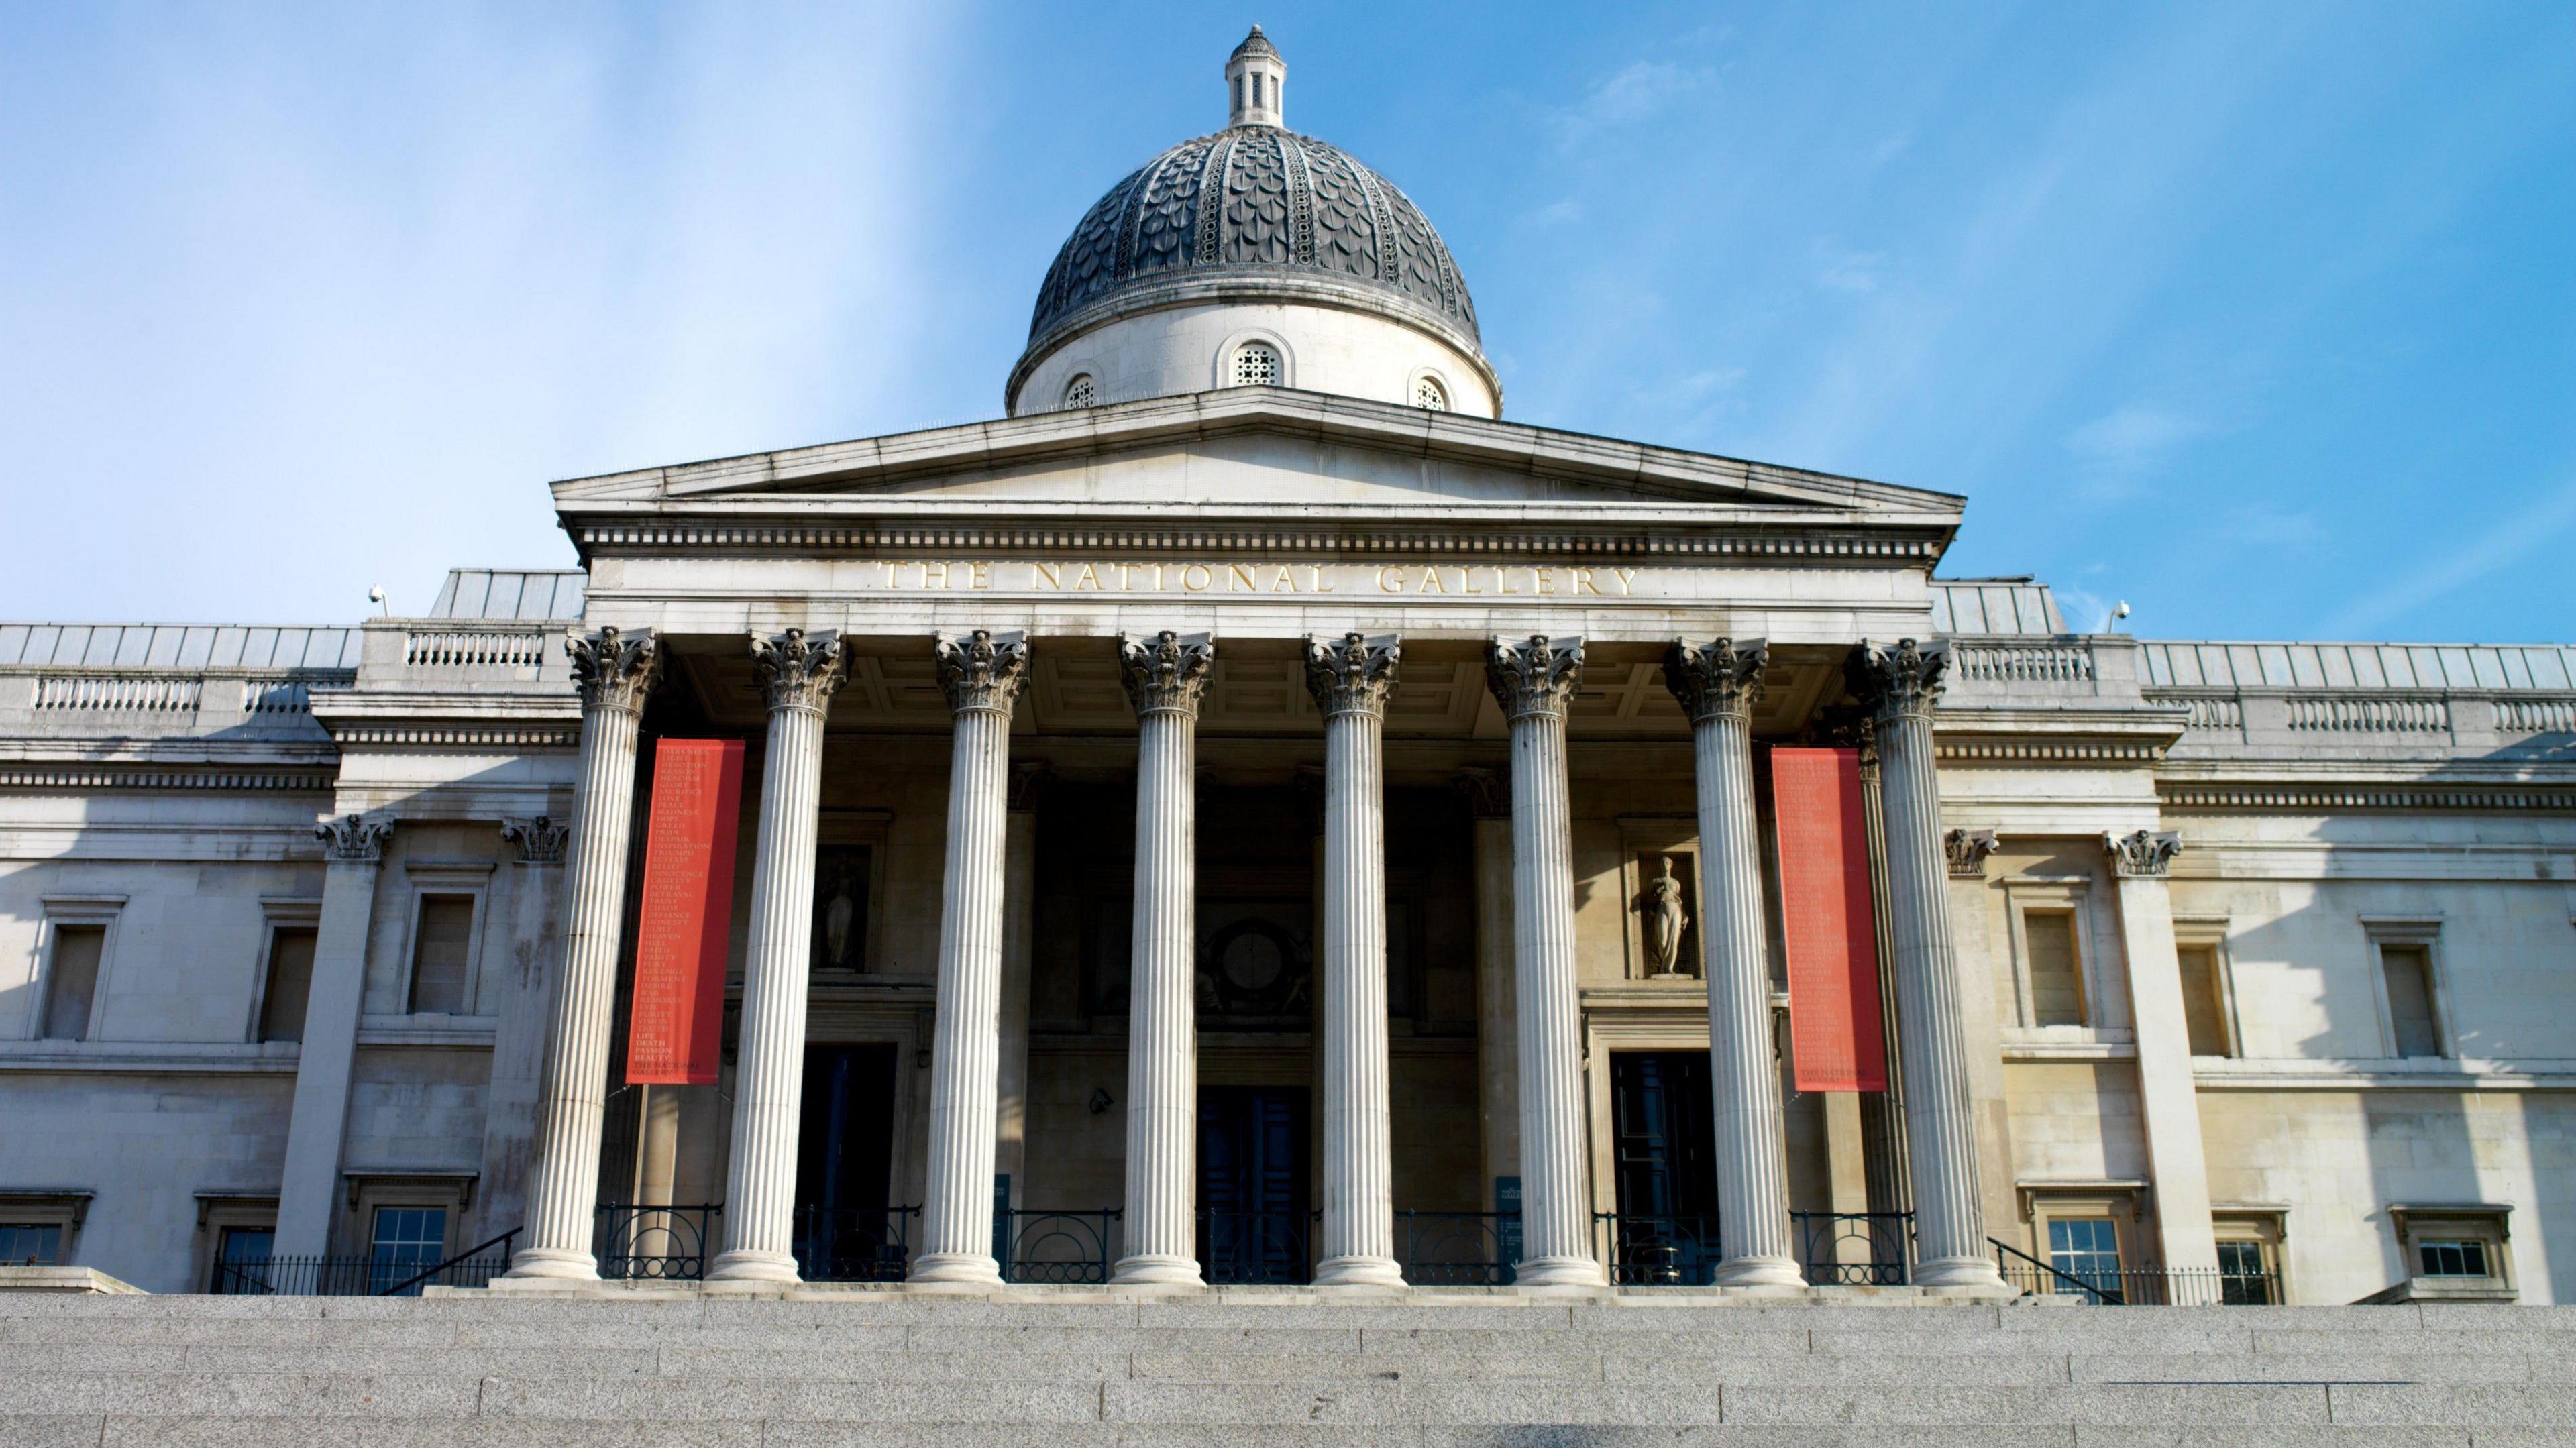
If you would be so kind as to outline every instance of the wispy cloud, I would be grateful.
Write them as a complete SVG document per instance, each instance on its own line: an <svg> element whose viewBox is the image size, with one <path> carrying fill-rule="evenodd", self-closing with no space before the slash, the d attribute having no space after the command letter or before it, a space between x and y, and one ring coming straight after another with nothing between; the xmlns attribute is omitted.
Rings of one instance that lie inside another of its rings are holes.
<svg viewBox="0 0 2576 1448"><path fill-rule="evenodd" d="M1815 277L1816 285L1827 290L1857 295L1873 292L1879 288L1881 271L1887 260L1886 252L1855 250L1831 238L1820 238L1816 244L1818 267Z"/></svg>
<svg viewBox="0 0 2576 1448"><path fill-rule="evenodd" d="M2517 513L2503 518L2468 544L2423 567L2353 598L2325 624L2328 637L2351 638L2378 630L2429 603L2518 562L2576 526L2576 478L2572 478Z"/></svg>
<svg viewBox="0 0 2576 1448"><path fill-rule="evenodd" d="M1548 119L1561 149L1570 149L1601 130L1651 119L1681 99L1716 85L1716 74L1712 69L1688 67L1669 62L1637 61L1594 85L1578 103L1556 109Z"/></svg>
<svg viewBox="0 0 2576 1448"><path fill-rule="evenodd" d="M1586 218L1586 207L1579 201L1571 197L1558 200L1529 213L1523 220L1526 225L1544 227L1573 224Z"/></svg>
<svg viewBox="0 0 2576 1448"><path fill-rule="evenodd" d="M2075 428L2066 439L2065 445L2099 495L2122 495L2138 480L2164 465L2175 450L2213 431L2205 420L2173 407L2157 403L2131 402Z"/></svg>

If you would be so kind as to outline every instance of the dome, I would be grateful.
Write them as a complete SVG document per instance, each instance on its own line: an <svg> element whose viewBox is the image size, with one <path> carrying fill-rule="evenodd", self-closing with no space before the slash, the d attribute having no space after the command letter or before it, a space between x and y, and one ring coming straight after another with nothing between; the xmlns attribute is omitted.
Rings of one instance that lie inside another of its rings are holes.
<svg viewBox="0 0 2576 1448"><path fill-rule="evenodd" d="M1034 368L1071 339L1124 318L1190 306L1277 304L1373 316L1431 336L1498 396L1499 389L1483 356L1472 298L1450 251L1420 209L1389 180L1333 145L1285 129L1281 102L1286 66L1257 26L1226 63L1231 125L1169 148L1110 188L1086 213L1053 260L1036 300L1025 352L1007 390L1014 399Z"/></svg>

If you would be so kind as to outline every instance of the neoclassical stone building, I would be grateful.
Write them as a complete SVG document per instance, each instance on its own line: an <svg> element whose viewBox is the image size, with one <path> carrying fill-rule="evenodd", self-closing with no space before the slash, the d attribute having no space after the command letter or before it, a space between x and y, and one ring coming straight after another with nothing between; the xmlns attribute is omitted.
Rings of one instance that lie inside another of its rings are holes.
<svg viewBox="0 0 2576 1448"><path fill-rule="evenodd" d="M456 572L428 614L336 628L0 625L0 1258L83 1264L158 1292L269 1289L355 1261L372 1285L501 1238L519 1286L636 1275L789 1280L1947 1286L2327 1303L2378 1295L2576 1298L2576 648L2153 642L2071 629L2042 583L1935 578L1964 514L1958 496L1511 423L1460 271L1420 210L1367 166L1283 127L1285 64L1256 31L1227 63L1230 125L1157 156L1102 197L1057 256L996 421L556 483L579 573ZM667 1047L700 1078L637 1081Z"/></svg>

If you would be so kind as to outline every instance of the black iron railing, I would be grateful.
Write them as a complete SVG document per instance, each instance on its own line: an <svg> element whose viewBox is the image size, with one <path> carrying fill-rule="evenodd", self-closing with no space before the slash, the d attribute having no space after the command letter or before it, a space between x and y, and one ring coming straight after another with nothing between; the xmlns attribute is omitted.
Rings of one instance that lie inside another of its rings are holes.
<svg viewBox="0 0 2576 1448"><path fill-rule="evenodd" d="M2074 1296L2094 1305L2189 1306L2282 1305L2286 1300L2277 1274L2224 1269L2151 1267L2133 1269L2066 1271L1989 1237L1999 1270L2008 1284L2030 1294Z"/></svg>
<svg viewBox="0 0 2576 1448"><path fill-rule="evenodd" d="M669 1205L601 1204L597 1209L594 1244L600 1276L613 1280L700 1280L719 1240L722 1209L720 1205Z"/></svg>
<svg viewBox="0 0 2576 1448"><path fill-rule="evenodd" d="M1664 1215L1597 1213L1595 1218L1607 1248L1606 1264L1613 1282L1618 1285L1709 1285L1722 1258L1717 1215Z"/></svg>
<svg viewBox="0 0 2576 1448"><path fill-rule="evenodd" d="M1514 1283L1520 1252L1520 1214L1487 1212L1423 1211L1406 1209L1395 1213L1396 1249L1407 1282L1415 1285L1498 1286Z"/></svg>
<svg viewBox="0 0 2576 1448"><path fill-rule="evenodd" d="M514 1229L443 1260L427 1261L412 1253L382 1253L359 1257L271 1257L264 1260L216 1263L208 1289L214 1295L339 1296L417 1296L426 1286L480 1287L507 1270L518 1229Z"/></svg>
<svg viewBox="0 0 2576 1448"><path fill-rule="evenodd" d="M1009 1248L999 1264L1003 1278L1011 1282L1065 1284L1107 1283L1117 1254L1120 1210L1050 1211L1015 1209L1001 1215L1005 1229L997 1233L997 1244Z"/></svg>
<svg viewBox="0 0 2576 1448"><path fill-rule="evenodd" d="M871 1208L829 1208L809 1205L796 1209L791 1249L801 1278L808 1281L899 1282L905 1278L921 1208L914 1206Z"/></svg>
<svg viewBox="0 0 2576 1448"><path fill-rule="evenodd" d="M1304 1284L1312 1280L1313 1246L1320 1222L1320 1212L1307 1210L1251 1211L1218 1211L1202 1208L1197 1215L1198 1243L1203 1275L1210 1284Z"/></svg>
<svg viewBox="0 0 2576 1448"><path fill-rule="evenodd" d="M1914 1219L1911 1213L1845 1213L1791 1212L1791 1218L1805 1278L1810 1285L1893 1286L1908 1283L1913 1256Z"/></svg>

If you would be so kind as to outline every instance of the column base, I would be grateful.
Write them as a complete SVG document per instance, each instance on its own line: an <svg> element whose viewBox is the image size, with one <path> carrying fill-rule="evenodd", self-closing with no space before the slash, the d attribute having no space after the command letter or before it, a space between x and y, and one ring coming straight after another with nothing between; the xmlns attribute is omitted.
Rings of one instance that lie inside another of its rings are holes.
<svg viewBox="0 0 2576 1448"><path fill-rule="evenodd" d="M588 1252L543 1248L528 1248L516 1253L505 1277L513 1279L537 1279L576 1282L598 1281L599 1277L595 1256Z"/></svg>
<svg viewBox="0 0 2576 1448"><path fill-rule="evenodd" d="M1756 1287L1802 1289L1808 1286L1797 1263L1787 1257L1749 1256L1726 1260L1713 1271L1711 1285L1729 1287Z"/></svg>
<svg viewBox="0 0 2576 1448"><path fill-rule="evenodd" d="M1399 1265L1390 1257L1345 1256L1326 1259L1316 1265L1310 1284L1317 1287L1401 1288L1407 1285Z"/></svg>
<svg viewBox="0 0 2576 1448"><path fill-rule="evenodd" d="M996 1260L991 1255L964 1253L923 1253L916 1257L906 1280L913 1284L948 1284L987 1287L1003 1286Z"/></svg>
<svg viewBox="0 0 2576 1448"><path fill-rule="evenodd" d="M763 1282L793 1284L801 1281L795 1259L790 1254L737 1248L718 1255L708 1267L706 1281Z"/></svg>
<svg viewBox="0 0 2576 1448"><path fill-rule="evenodd" d="M1515 1285L1522 1287L1574 1287L1597 1288L1607 1285L1600 1264L1590 1257L1560 1256L1525 1259L1515 1267Z"/></svg>
<svg viewBox="0 0 2576 1448"><path fill-rule="evenodd" d="M1194 1258L1164 1255L1140 1255L1120 1258L1110 1279L1111 1285L1204 1286L1199 1264Z"/></svg>
<svg viewBox="0 0 2576 1448"><path fill-rule="evenodd" d="M1930 1259L1917 1264L1911 1275L1912 1285L1919 1287L1948 1288L2002 1288L2006 1286L1994 1261L1981 1256L1958 1256Z"/></svg>

